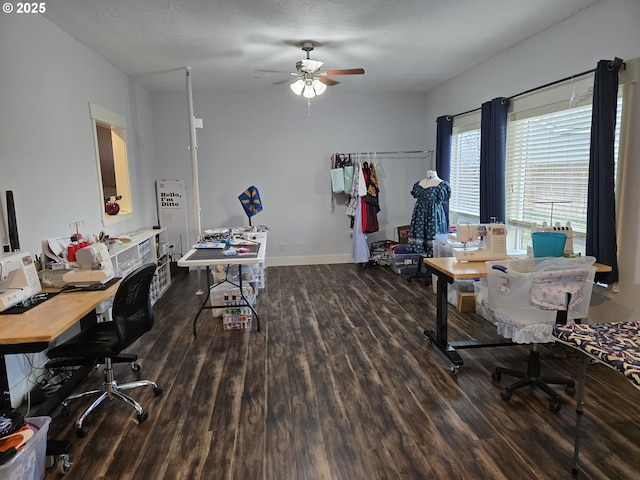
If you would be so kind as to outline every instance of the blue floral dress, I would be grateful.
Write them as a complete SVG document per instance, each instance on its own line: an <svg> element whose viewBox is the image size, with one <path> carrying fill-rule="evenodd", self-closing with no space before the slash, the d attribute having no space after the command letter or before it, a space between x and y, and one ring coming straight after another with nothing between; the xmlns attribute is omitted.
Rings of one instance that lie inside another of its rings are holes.
<svg viewBox="0 0 640 480"><path fill-rule="evenodd" d="M445 210L445 206L450 198L451 190L449 183L443 180L439 185L425 188L421 186L419 182L415 183L410 194L417 200L413 212L410 226L408 243L414 252L419 253L424 253L429 257L433 257L433 248L432 241L438 233L448 233L448 222Z"/></svg>

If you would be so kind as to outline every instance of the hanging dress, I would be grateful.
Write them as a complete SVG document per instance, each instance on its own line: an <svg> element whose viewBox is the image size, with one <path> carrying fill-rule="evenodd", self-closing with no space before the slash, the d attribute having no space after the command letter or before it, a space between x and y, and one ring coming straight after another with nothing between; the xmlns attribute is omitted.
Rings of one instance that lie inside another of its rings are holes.
<svg viewBox="0 0 640 480"><path fill-rule="evenodd" d="M448 223L444 206L449 199L451 194L451 189L448 182L443 181L437 185L429 187L422 187L419 181L415 183L412 189L411 194L416 200L410 225L408 242L413 251L417 253L423 253L429 257L433 257L433 248L432 241L438 233L448 233Z"/></svg>
<svg viewBox="0 0 640 480"><path fill-rule="evenodd" d="M373 233L379 231L379 225L377 215L380 210L379 203L379 183L374 165L365 163L367 170L365 177L367 180L367 193L365 197L363 197L363 206L366 212L366 218L363 224L363 229L365 233Z"/></svg>
<svg viewBox="0 0 640 480"><path fill-rule="evenodd" d="M351 225L353 229L352 236L352 257L356 263L363 264L368 262L370 254L365 234L362 227L363 205L362 199L366 192L361 166L358 162L357 168L357 172L354 171L351 192L351 197L348 204L347 215L351 217Z"/></svg>

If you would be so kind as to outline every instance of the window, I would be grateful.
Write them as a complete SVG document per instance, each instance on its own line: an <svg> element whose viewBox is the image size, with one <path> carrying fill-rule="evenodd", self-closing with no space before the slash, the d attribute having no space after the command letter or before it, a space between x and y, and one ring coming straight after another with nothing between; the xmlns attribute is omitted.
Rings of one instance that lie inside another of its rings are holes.
<svg viewBox="0 0 640 480"><path fill-rule="evenodd" d="M90 115L92 120L98 178L100 207L102 212L103 222L105 226L126 220L132 216L132 203L127 156L126 137L126 118L94 104L90 104ZM114 208L113 201L118 204Z"/></svg>
<svg viewBox="0 0 640 480"><path fill-rule="evenodd" d="M480 112L477 111L466 115L455 117L453 123L451 157L450 183L452 192L449 204L451 224L479 222L479 176L480 154Z"/></svg>
<svg viewBox="0 0 640 480"><path fill-rule="evenodd" d="M576 79L534 91L511 99L507 139L506 166L506 222L508 226L508 248L522 250L531 245L530 235L532 226L546 221L550 224L570 222L574 231L574 251L584 253L586 226L593 73ZM452 135L450 220L452 224L463 223L477 223L479 219L480 112L479 110L454 118ZM621 73L617 112L615 149L616 169L621 126L624 85L635 81L635 77Z"/></svg>
<svg viewBox="0 0 640 480"><path fill-rule="evenodd" d="M530 243L530 227L534 224L550 224L570 222L574 232L574 250L584 253L584 238L586 231L587 202L590 144L592 90L593 76L589 76L577 83L557 87L551 92L538 92L521 101L517 99L512 102L508 128L506 168L506 208L507 222L511 227L510 248L524 249ZM617 110L615 156L617 153L622 105L620 97ZM558 94L565 97L559 101Z"/></svg>

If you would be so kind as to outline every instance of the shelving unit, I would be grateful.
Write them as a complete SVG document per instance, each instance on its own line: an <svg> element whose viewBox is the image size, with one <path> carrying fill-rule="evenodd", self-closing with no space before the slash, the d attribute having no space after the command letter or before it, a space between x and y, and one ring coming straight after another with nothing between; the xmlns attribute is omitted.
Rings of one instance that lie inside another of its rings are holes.
<svg viewBox="0 0 640 480"><path fill-rule="evenodd" d="M158 267L151 286L151 300L154 304L169 287L171 283L170 263L167 233L166 229L143 229L126 235L131 241L108 245L115 276L124 277L142 265L149 263L156 263Z"/></svg>

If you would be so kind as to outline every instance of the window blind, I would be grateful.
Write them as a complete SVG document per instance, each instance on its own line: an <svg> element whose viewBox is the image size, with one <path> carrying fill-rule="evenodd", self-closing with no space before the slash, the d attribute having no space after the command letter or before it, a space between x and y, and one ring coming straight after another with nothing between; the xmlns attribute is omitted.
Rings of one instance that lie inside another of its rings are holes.
<svg viewBox="0 0 640 480"><path fill-rule="evenodd" d="M513 114L508 126L506 187L506 207L508 222L517 225L547 222L552 224L558 221L562 224L570 220L575 233L586 233L586 223L591 121L591 93L576 102L567 101L541 107L542 114L530 110L531 115ZM619 98L615 139L619 138L621 103ZM574 106L577 102L584 105ZM618 140L616 140L616 157Z"/></svg>
<svg viewBox="0 0 640 480"><path fill-rule="evenodd" d="M450 181L452 192L449 204L450 212L455 214L475 217L479 217L479 175L480 153L480 111L454 118L452 137Z"/></svg>

